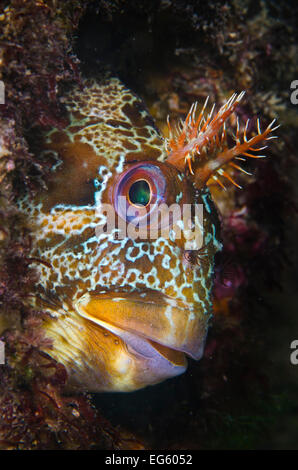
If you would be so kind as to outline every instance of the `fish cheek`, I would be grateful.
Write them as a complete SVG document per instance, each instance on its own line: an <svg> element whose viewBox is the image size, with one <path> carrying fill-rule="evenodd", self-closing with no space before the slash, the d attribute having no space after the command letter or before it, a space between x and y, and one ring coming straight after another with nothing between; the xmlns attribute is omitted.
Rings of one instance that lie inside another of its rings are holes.
<svg viewBox="0 0 298 470"><path fill-rule="evenodd" d="M94 201L94 179L98 173L98 167L106 163L105 158L95 152L91 145L79 141L71 142L67 139L65 134L65 142L59 142L52 145L48 144L46 150L51 150L57 153L62 162L53 174L49 179L48 186L44 202L44 210L49 212L51 208L58 204L73 205L79 206L88 204L93 205Z"/></svg>
<svg viewBox="0 0 298 470"><path fill-rule="evenodd" d="M87 320L84 320L84 341L86 346L85 350L87 354L91 369L96 376L97 380L95 380L95 390L99 385L102 390L109 390L117 388L117 384L123 374L128 375L132 372L132 360L128 357L125 345L121 339L112 333ZM97 379L101 383L98 385Z"/></svg>
<svg viewBox="0 0 298 470"><path fill-rule="evenodd" d="M82 389L82 383L86 390L91 392L120 391L129 391L135 388L134 382L135 368L133 358L128 354L126 345L120 338L91 321L85 319L81 319L79 332L81 348L77 356L70 355L72 362L66 365L70 373L68 389Z"/></svg>

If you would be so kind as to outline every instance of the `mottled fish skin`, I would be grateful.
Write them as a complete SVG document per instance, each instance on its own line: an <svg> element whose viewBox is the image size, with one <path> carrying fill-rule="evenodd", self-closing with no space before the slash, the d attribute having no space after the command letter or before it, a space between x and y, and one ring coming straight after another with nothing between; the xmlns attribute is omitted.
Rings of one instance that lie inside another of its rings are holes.
<svg viewBox="0 0 298 470"><path fill-rule="evenodd" d="M49 312L49 318L44 324L47 336L53 341L53 347L44 350L66 367L71 385L83 390L96 391L129 391L138 389L184 372L186 367L185 353L198 360L201 356L212 310L212 285L214 256L220 245L217 239L217 215L207 188L198 192L183 173L165 161L167 157L163 140L142 102L117 79L111 78L101 82L86 80L65 97L70 123L62 130L53 129L45 136L42 153L52 152L57 161L48 183L48 189L32 200L27 197L19 202L20 209L25 215L32 232L33 241L32 258L41 278L31 304ZM204 205L204 261L190 262L186 255L184 232L181 240L167 239L160 237L155 240L116 239L113 233L97 236L95 230L107 222L101 209L102 204L111 200L111 191L120 175L135 162L155 162L162 170L168 183L166 203L195 203Z"/></svg>

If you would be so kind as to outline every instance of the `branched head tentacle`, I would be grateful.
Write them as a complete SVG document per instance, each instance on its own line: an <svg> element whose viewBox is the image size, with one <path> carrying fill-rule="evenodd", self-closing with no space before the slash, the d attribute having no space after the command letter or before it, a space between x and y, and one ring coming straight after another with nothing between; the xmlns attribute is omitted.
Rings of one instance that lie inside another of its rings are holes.
<svg viewBox="0 0 298 470"><path fill-rule="evenodd" d="M175 132L168 117L169 137L166 141L166 148L168 155L167 161L183 172L187 166L194 179L195 185L199 189L205 186L209 180L213 180L225 189L220 177L224 177L237 187L242 188L232 177L229 172L229 167L249 175L251 174L234 162L235 159L245 161L247 157L256 159L266 157L256 153L263 150L268 146L259 147L258 144L262 141L278 138L270 134L280 126L273 127L275 118L262 133L259 119L257 119L257 134L248 139L248 132L250 120L246 121L243 131L241 133L238 116L236 120L236 130L232 137L235 143L232 147L228 145L226 127L227 120L235 110L245 93L243 90L240 94L234 93L213 117L215 105L213 105L209 114L205 116L205 112L209 96L206 100L196 120L197 102L192 105L184 121L180 122Z"/></svg>

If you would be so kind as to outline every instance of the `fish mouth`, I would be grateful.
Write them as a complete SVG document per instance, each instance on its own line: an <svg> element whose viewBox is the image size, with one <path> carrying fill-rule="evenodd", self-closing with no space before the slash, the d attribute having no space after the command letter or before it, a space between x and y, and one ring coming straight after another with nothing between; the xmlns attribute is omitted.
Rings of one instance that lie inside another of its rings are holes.
<svg viewBox="0 0 298 470"><path fill-rule="evenodd" d="M141 357L154 362L155 366L169 368L169 364L173 369L171 375L177 375L185 371L187 364L186 355L196 360L200 359L203 353L207 330L206 319L196 315L192 307L165 295L158 291L149 289L130 292L124 288L119 288L112 291L103 289L86 293L79 298L76 303L76 311L83 317L97 324L120 338L125 344L128 352L133 355Z"/></svg>

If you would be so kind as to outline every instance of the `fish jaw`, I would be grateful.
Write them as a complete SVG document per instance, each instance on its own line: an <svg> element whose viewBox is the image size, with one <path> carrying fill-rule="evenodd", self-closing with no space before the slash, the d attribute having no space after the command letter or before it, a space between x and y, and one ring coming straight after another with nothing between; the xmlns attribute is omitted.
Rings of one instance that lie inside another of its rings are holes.
<svg viewBox="0 0 298 470"><path fill-rule="evenodd" d="M187 355L198 360L202 356L207 332L209 315L199 312L195 314L192 308L158 291L148 289L138 291L118 288L114 291L104 290L87 292L56 310L46 306L50 317L44 324L47 337L52 340L52 346L43 350L66 367L68 374L67 389L71 391L108 392L131 392L162 382L167 379L183 374L187 368Z"/></svg>
<svg viewBox="0 0 298 470"><path fill-rule="evenodd" d="M104 322L102 325L77 314L75 310L69 309L64 314L52 311L51 318L45 321L44 326L47 336L51 341L51 346L45 346L44 351L66 367L68 375L66 391L75 392L128 392L135 391L150 385L154 385L167 379L184 373L187 367L187 360L183 352L170 349L152 341Z"/></svg>
<svg viewBox="0 0 298 470"><path fill-rule="evenodd" d="M70 383L77 389L95 392L117 391L125 392L134 391L184 373L187 367L186 354L198 360L202 356L207 329L206 322L193 322L192 314L174 301L156 292L110 292L104 293L86 293L73 304L74 310L71 315L67 313L62 322L55 318L46 326L47 334L53 341L54 347L50 354L65 365L69 373ZM169 319L169 305L173 316L172 323ZM176 334L171 327L171 324L178 328ZM187 324L193 323L192 328L187 328ZM180 316L180 322L176 319Z"/></svg>
<svg viewBox="0 0 298 470"><path fill-rule="evenodd" d="M197 361L202 357L208 326L208 315L195 312L194 307L185 305L154 290L126 292L86 293L76 301L75 306L77 313L83 317L113 332L126 341L129 334L148 340L170 349L183 352Z"/></svg>

